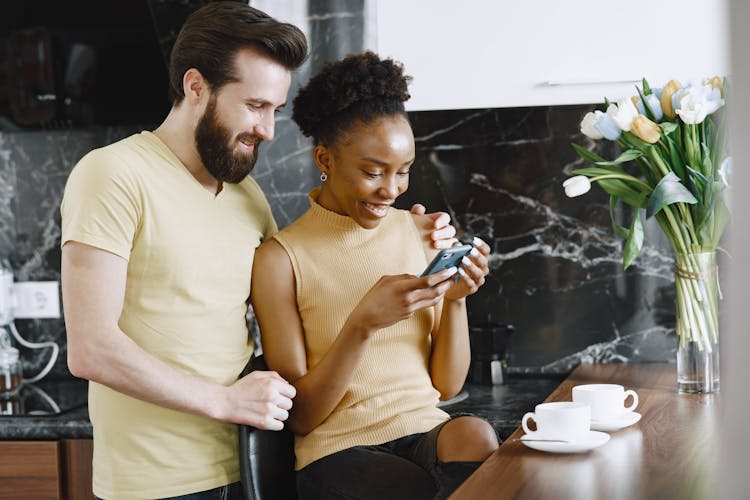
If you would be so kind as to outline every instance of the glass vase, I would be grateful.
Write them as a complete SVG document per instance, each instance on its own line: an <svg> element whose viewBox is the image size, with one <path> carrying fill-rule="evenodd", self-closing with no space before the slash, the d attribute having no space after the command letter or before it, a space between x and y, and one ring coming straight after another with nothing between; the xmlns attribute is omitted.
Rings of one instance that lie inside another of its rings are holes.
<svg viewBox="0 0 750 500"><path fill-rule="evenodd" d="M677 356L678 387L680 393L707 393L718 392L720 387L718 299L719 301L718 274L715 251L699 253L675 253L676 331L679 341Z"/></svg>

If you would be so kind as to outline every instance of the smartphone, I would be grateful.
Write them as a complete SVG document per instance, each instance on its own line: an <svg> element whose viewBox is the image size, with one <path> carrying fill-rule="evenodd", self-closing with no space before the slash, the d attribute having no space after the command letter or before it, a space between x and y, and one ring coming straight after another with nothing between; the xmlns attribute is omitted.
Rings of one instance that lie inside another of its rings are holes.
<svg viewBox="0 0 750 500"><path fill-rule="evenodd" d="M452 267L456 267L460 266L461 261L464 256L468 255L472 248L472 245L464 244L445 249L442 249L434 258L420 276L423 277Z"/></svg>

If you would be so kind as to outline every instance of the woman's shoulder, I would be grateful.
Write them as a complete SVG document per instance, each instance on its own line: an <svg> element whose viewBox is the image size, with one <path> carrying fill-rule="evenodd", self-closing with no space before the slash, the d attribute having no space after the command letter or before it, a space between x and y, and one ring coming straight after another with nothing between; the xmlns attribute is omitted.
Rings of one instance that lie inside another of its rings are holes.
<svg viewBox="0 0 750 500"><path fill-rule="evenodd" d="M427 237L431 232L433 230L434 222L429 216L425 215L415 214L405 210L401 210L406 214L402 215L407 218L412 222L418 233L422 238Z"/></svg>
<svg viewBox="0 0 750 500"><path fill-rule="evenodd" d="M434 222L432 218L426 215L416 214L406 211L407 215L412 223L417 237L422 245L425 256L428 261L432 259L437 252L432 247L431 233L434 229Z"/></svg>
<svg viewBox="0 0 750 500"><path fill-rule="evenodd" d="M254 257L254 266L257 267L278 269L278 266L286 267L290 267L289 257L285 248L281 242L277 239L279 232L277 235L265 241L256 249Z"/></svg>

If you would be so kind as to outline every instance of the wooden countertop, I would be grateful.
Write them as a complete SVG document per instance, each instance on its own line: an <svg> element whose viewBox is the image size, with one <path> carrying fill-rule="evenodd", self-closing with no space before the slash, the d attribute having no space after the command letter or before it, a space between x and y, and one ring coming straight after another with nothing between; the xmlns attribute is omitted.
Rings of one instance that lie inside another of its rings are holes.
<svg viewBox="0 0 750 500"><path fill-rule="evenodd" d="M713 499L719 494L715 486L720 405L720 394L692 395L677 393L676 364L662 363L638 364L581 364L545 401L572 401L572 386L591 383L617 383L638 393L639 403L635 411L642 415L641 420L632 426L610 433L611 439L603 446L582 454L556 454L537 451L514 439L524 435L520 426L452 496L450 500L471 499L576 499L659 499L674 498Z"/></svg>

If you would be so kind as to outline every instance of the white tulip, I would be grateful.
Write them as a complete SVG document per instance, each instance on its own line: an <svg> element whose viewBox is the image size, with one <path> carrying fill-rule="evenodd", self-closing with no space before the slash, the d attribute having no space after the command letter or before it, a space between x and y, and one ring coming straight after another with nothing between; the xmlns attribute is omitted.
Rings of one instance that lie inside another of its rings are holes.
<svg viewBox="0 0 750 500"><path fill-rule="evenodd" d="M591 183L587 176L579 175L567 179L562 183L567 197L576 197L587 193L591 187Z"/></svg>
<svg viewBox="0 0 750 500"><path fill-rule="evenodd" d="M583 134L592 139L597 140L601 139L604 137L595 127L599 120L599 115L604 114L598 110L594 112L589 112L585 114L580 124L580 130Z"/></svg>
<svg viewBox="0 0 750 500"><path fill-rule="evenodd" d="M694 85L692 86L683 88L675 93L673 99L676 105L674 110L684 123L689 124L695 124L702 123L706 117L714 112L724 105L720 90L709 85Z"/></svg>
<svg viewBox="0 0 750 500"><path fill-rule="evenodd" d="M619 128L626 132L631 130L632 123L633 121L639 113L637 109L630 98L624 98L609 106L607 110L607 115L617 124Z"/></svg>

